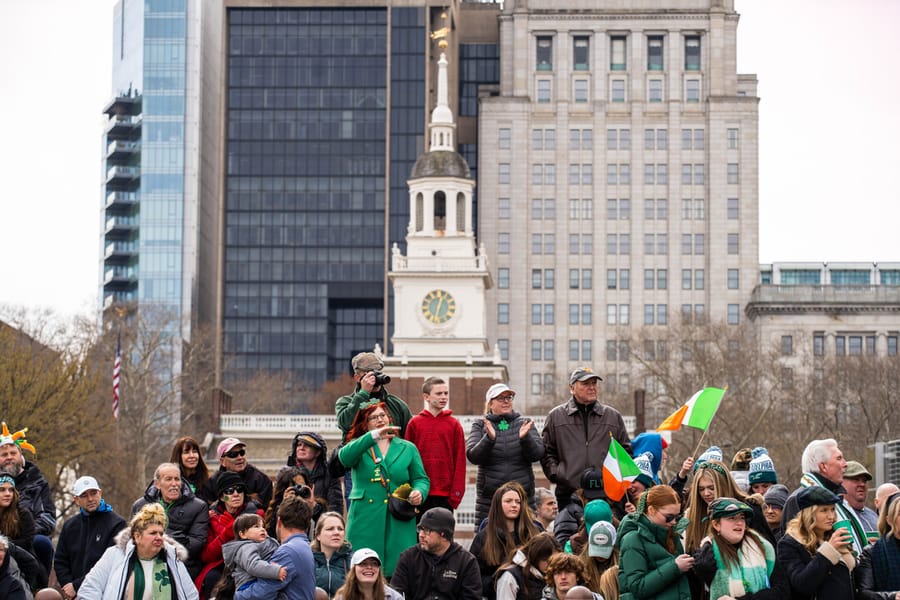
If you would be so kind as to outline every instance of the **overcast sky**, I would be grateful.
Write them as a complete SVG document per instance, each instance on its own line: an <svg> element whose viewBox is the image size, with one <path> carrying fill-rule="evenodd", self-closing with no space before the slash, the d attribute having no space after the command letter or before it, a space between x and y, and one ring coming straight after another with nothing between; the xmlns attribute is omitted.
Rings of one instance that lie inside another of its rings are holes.
<svg viewBox="0 0 900 600"><path fill-rule="evenodd" d="M900 2L891 0L735 0L742 19L738 29L738 72L757 74L760 82L760 261L900 261L900 107L900 78L898 74ZM65 314L88 313L97 305L99 258L102 108L110 97L112 0L0 0L0 304L50 307Z"/></svg>

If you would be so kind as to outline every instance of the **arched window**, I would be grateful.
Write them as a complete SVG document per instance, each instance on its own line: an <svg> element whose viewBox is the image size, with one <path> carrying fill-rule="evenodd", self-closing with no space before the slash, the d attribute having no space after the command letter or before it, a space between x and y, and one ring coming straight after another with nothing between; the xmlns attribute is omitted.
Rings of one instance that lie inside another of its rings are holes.
<svg viewBox="0 0 900 600"><path fill-rule="evenodd" d="M415 214L415 231L422 231L424 228L424 200L423 195L421 192L416 195Z"/></svg>
<svg viewBox="0 0 900 600"><path fill-rule="evenodd" d="M446 194L442 191L437 191L434 196L434 229L437 231L441 231L446 229Z"/></svg>

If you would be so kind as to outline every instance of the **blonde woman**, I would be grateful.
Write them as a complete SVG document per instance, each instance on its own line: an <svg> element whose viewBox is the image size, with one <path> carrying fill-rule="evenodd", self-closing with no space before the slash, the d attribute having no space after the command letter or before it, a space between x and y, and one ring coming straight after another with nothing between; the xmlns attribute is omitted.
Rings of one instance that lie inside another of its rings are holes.
<svg viewBox="0 0 900 600"><path fill-rule="evenodd" d="M116 536L116 544L108 549L85 578L78 592L78 600L142 600L148 597L154 600L198 600L198 593L183 562L188 556L184 547L165 535L167 520L165 511L159 503L145 505L132 518L129 525Z"/></svg>

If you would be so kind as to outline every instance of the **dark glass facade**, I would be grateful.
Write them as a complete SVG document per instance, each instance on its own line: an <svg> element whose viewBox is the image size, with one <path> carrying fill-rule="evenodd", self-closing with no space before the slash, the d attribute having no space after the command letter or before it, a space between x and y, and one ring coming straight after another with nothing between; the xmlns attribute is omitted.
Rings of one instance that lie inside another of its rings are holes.
<svg viewBox="0 0 900 600"><path fill-rule="evenodd" d="M423 8L393 8L389 21L386 8L237 8L228 10L228 62L225 273L224 289L225 381L264 371L290 370L314 387L348 369L351 355L380 343L384 327L385 213L390 213L388 244L404 241L409 215L406 180L423 145L425 121L425 12ZM391 174L389 212L385 208L386 172ZM387 60L391 60L391 104L388 108ZM388 122L390 126L390 162L385 162Z"/></svg>

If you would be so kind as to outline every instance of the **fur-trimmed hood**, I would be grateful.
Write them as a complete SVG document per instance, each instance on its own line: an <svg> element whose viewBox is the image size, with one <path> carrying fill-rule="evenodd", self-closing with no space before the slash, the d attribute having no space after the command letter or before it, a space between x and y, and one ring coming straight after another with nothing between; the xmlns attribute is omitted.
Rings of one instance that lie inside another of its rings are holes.
<svg viewBox="0 0 900 600"><path fill-rule="evenodd" d="M167 534L164 534L164 548L167 553L175 552L175 556L179 561L184 562L188 560L188 552L186 548ZM115 537L115 546L125 553L128 554L134 546L131 533L131 527L124 527Z"/></svg>

